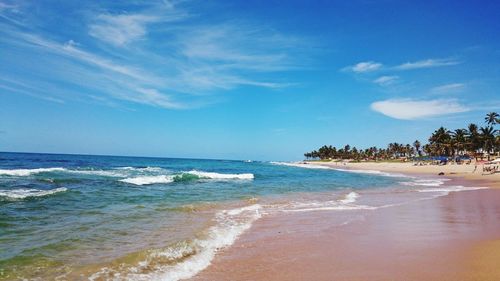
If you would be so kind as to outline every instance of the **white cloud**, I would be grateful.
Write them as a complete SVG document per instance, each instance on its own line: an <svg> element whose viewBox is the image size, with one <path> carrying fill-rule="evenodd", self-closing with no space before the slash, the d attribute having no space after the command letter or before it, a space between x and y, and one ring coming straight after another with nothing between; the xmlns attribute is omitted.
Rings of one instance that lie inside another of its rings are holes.
<svg viewBox="0 0 500 281"><path fill-rule="evenodd" d="M400 77L397 76L382 76L374 80L373 81L373 82L382 86L384 86L392 84Z"/></svg>
<svg viewBox="0 0 500 281"><path fill-rule="evenodd" d="M426 68L431 68L444 66L448 66L460 64L461 62L456 60L450 59L425 59L427 60L423 60L412 62L407 62L394 67L394 69L399 70L408 70Z"/></svg>
<svg viewBox="0 0 500 281"><path fill-rule="evenodd" d="M147 27L149 24L162 22L162 23L178 21L187 18L188 14L179 9L175 9L174 5L167 1L166 1L160 5L155 5L148 10L137 13L129 13L115 14L105 13L97 15L89 26L89 34L98 39L116 46L124 46L132 42L143 38L147 33Z"/></svg>
<svg viewBox="0 0 500 281"><path fill-rule="evenodd" d="M380 63L379 63L372 61L367 61L365 62L360 62L354 65L346 67L342 70L347 71L351 71L357 73L362 73L375 71L380 69L383 65Z"/></svg>
<svg viewBox="0 0 500 281"><path fill-rule="evenodd" d="M400 99L388 99L390 100L378 101L371 104L371 109L375 111L396 119L408 120L412 120L430 117L433 117L451 114L470 111L470 108L460 104L455 100L438 99L434 100L422 100Z"/></svg>
<svg viewBox="0 0 500 281"><path fill-rule="evenodd" d="M282 34L270 28L242 22L226 22L215 24L192 22L178 19L187 19L187 12L179 11L172 5L167 5L161 12L151 9L137 14L102 14L90 20L89 27L92 36L90 41L76 42L67 37L62 40L47 34L0 23L0 42L8 48L22 50L27 60L34 60L33 67L22 70L28 75L20 77L14 73L5 73L6 77L14 78L25 84L22 92L45 97L50 96L63 100L69 99L86 101L85 97L103 97L91 99L97 102L102 100L109 104L119 100L173 109L191 108L210 103L209 94L221 93L241 86L248 86L271 89L286 87L294 84L266 73L285 71L299 68L306 59L305 45L310 46L309 42L296 37ZM113 48L92 42L92 38L123 48ZM2 61L6 64L19 63L3 56ZM127 48L136 40L143 40L144 44L137 44ZM146 36L149 29L155 36ZM35 79L26 78L35 73Z"/></svg>
<svg viewBox="0 0 500 281"><path fill-rule="evenodd" d="M465 84L461 83L454 83L450 84L447 84L435 87L431 89L431 92L434 93L443 93L454 92L459 91L465 88Z"/></svg>
<svg viewBox="0 0 500 281"><path fill-rule="evenodd" d="M146 25L159 19L156 17L138 14L127 15L129 14L118 15L102 14L97 16L95 23L89 26L89 34L94 37L117 46L122 46L127 44L142 37L146 34Z"/></svg>

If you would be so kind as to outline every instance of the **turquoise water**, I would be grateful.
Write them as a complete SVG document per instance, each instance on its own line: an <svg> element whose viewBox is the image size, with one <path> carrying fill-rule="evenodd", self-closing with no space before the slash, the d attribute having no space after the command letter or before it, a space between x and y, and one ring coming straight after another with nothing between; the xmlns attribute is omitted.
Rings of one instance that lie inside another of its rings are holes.
<svg viewBox="0 0 500 281"><path fill-rule="evenodd" d="M396 188L405 190L416 184L408 184L408 179L402 176L379 173L355 173L312 166L308 168L289 166L285 163L215 160L67 155L43 154L0 153L0 279L33 278L75 280L125 279L140 280L156 279L175 280L192 276L207 266L217 251L232 244L236 238L262 216L278 211L308 210L319 206L330 210L357 209L371 209L368 205L354 204L362 194L378 194Z"/></svg>

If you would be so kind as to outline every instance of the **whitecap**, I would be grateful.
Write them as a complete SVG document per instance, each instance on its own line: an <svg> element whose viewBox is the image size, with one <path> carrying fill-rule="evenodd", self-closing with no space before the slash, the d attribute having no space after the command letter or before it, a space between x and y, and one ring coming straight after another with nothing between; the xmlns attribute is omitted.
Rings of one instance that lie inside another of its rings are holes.
<svg viewBox="0 0 500 281"><path fill-rule="evenodd" d="M66 171L66 169L59 167L55 167L53 168L45 168L25 169L0 169L0 175L15 176L27 176L40 173L49 172L59 172Z"/></svg>
<svg viewBox="0 0 500 281"><path fill-rule="evenodd" d="M123 179L119 180L119 181L131 184L138 185L145 185L161 183L170 183L174 181L174 176L170 175L162 175L158 176L144 176L128 178Z"/></svg>
<svg viewBox="0 0 500 281"><path fill-rule="evenodd" d="M190 174L200 177L198 178L207 179L225 180L236 179L245 180L249 180L254 179L254 175L250 173L234 174L226 174L211 172L207 172L201 171L193 170L186 173Z"/></svg>
<svg viewBox="0 0 500 281"><path fill-rule="evenodd" d="M63 187L59 187L61 188L57 188L49 190L27 189L2 190L0 190L0 197L7 197L13 199L22 199L32 197L38 197L50 195L61 192L63 192L67 191L67 188Z"/></svg>

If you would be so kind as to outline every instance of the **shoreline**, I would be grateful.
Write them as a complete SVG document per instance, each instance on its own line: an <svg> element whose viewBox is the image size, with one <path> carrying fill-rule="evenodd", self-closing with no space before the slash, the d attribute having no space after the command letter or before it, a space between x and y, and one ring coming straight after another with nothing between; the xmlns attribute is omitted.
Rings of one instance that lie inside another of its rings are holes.
<svg viewBox="0 0 500 281"><path fill-rule="evenodd" d="M313 164L345 169L374 170L401 173L419 177L436 176L443 169L446 177L452 179L449 184L460 184L466 186L484 186L490 189L455 192L434 199L408 203L404 205L363 212L351 222L341 225L332 217L339 213L330 211L308 212L265 217L259 220L230 247L218 253L209 267L190 280L332 280L434 280L500 280L500 271L491 259L500 256L500 226L497 222L500 217L500 195L498 174L488 177L441 166L422 166L412 166L407 163L352 163L341 165L325 162Z"/></svg>
<svg viewBox="0 0 500 281"><path fill-rule="evenodd" d="M443 177L449 177L463 179L472 182L478 182L492 188L500 188L500 173L490 174L482 174L482 165L477 165L477 168L474 173L475 165L471 164L472 165L432 165L416 166L409 162L403 162L399 163L395 162L327 162L305 161L306 165L315 165L333 168L359 170L372 170L386 172L399 173L411 175L432 176L438 176L439 173L444 173Z"/></svg>

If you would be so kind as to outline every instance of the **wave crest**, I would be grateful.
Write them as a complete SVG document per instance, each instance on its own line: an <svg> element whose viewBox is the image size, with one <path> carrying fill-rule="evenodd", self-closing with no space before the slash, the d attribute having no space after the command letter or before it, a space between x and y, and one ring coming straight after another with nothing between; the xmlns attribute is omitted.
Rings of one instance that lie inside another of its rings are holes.
<svg viewBox="0 0 500 281"><path fill-rule="evenodd" d="M194 181L202 179L219 180L249 180L254 179L254 175L250 173L238 174L224 174L212 172L206 172L194 170L176 175L145 176L134 177L122 179L119 181L131 184L140 185L145 185L163 183L181 182L185 182Z"/></svg>
<svg viewBox="0 0 500 281"><path fill-rule="evenodd" d="M65 168L57 167L54 168L45 168L25 169L10 169L12 170L6 169L0 169L0 175L15 176L27 176L40 173L53 172L58 172L65 171L67 170Z"/></svg>
<svg viewBox="0 0 500 281"><path fill-rule="evenodd" d="M0 190L0 197L6 197L12 199L23 199L33 197L38 197L51 195L56 193L63 192L67 191L67 188L63 187L59 187L61 188L57 188L49 190L27 189L2 190Z"/></svg>

